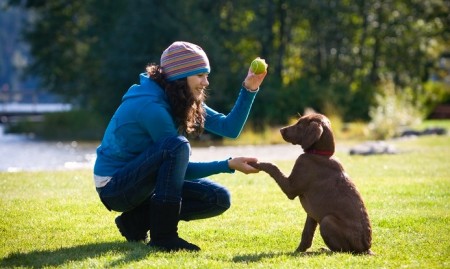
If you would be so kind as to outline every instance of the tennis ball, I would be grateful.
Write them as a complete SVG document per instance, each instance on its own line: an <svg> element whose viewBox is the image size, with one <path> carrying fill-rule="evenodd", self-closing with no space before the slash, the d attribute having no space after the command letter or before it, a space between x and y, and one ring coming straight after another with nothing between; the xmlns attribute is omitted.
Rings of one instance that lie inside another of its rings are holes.
<svg viewBox="0 0 450 269"><path fill-rule="evenodd" d="M267 68L267 65L264 59L262 59L259 57L258 57L252 61L250 67L250 71L254 73L255 74L260 74L265 72Z"/></svg>

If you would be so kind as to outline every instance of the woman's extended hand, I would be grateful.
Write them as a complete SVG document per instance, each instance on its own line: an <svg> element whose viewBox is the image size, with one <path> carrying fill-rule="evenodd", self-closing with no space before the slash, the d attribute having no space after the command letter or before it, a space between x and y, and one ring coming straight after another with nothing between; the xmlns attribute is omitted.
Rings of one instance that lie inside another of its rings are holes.
<svg viewBox="0 0 450 269"><path fill-rule="evenodd" d="M249 70L251 69L249 68L247 76L244 81L243 86L247 89L251 91L255 91L259 88L263 81L267 73L267 69L264 73L259 74L255 74Z"/></svg>
<svg viewBox="0 0 450 269"><path fill-rule="evenodd" d="M248 164L249 163L255 163L259 161L255 158L247 157L237 157L229 160L228 161L228 165L230 169L238 170L239 171L246 174L255 173L259 173L257 172L261 171Z"/></svg>

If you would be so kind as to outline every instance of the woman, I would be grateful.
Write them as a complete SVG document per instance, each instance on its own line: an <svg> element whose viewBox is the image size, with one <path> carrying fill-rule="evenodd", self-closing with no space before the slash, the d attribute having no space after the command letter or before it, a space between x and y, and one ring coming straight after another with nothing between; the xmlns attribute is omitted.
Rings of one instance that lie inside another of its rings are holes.
<svg viewBox="0 0 450 269"><path fill-rule="evenodd" d="M266 74L255 75L249 71L244 81L238 98L231 112L226 116L211 109L204 102L210 68L209 61L205 53L199 46L186 42L175 42L162 53L160 65L150 65L146 67L147 72L140 75L140 85L133 85L122 98L122 102L113 116L106 130L101 144L97 150L97 157L94 168L94 181L101 200L108 209L124 213L116 218L116 225L123 236L129 241L145 240L150 229L150 241L148 245L167 251L187 250L198 251L199 247L184 240L178 236L177 229L179 220L187 221L217 216L230 208L230 195L224 187L207 179L211 175L221 173L232 173L237 170L246 174L259 172L246 163L258 161L254 158L241 157L211 162L189 162L190 146L185 136L189 134L199 134L205 129L218 135L235 138L239 135L246 121L255 96Z"/></svg>

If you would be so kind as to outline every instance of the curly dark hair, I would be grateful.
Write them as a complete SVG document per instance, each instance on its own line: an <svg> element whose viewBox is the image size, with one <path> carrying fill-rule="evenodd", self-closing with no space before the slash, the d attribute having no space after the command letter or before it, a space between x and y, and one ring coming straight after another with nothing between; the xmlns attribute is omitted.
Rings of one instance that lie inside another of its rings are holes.
<svg viewBox="0 0 450 269"><path fill-rule="evenodd" d="M149 64L146 68L147 73L151 79L152 79L163 88L165 92L172 110L172 114L178 127L178 132L181 134L189 134L197 136L203 132L205 119L205 111L202 104L206 97L205 92L200 98L196 99L189 88L187 82L187 78L178 79L178 80L167 82L160 66L156 64Z"/></svg>

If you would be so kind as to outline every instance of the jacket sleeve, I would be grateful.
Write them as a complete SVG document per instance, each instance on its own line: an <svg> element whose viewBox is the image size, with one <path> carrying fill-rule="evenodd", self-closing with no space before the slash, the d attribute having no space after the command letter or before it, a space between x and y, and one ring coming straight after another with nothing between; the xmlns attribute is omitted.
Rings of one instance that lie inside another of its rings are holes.
<svg viewBox="0 0 450 269"><path fill-rule="evenodd" d="M206 113L205 129L210 132L220 136L231 138L237 138L240 134L246 122L255 97L257 92L250 92L243 88L241 88L238 98L229 114L225 115L214 110L209 107L204 103L204 106Z"/></svg>
<svg viewBox="0 0 450 269"><path fill-rule="evenodd" d="M228 159L226 160L219 161L203 162L190 162L188 165L185 177L187 180L207 177L215 174L224 173L233 173L236 171L234 170L229 168L228 163Z"/></svg>

